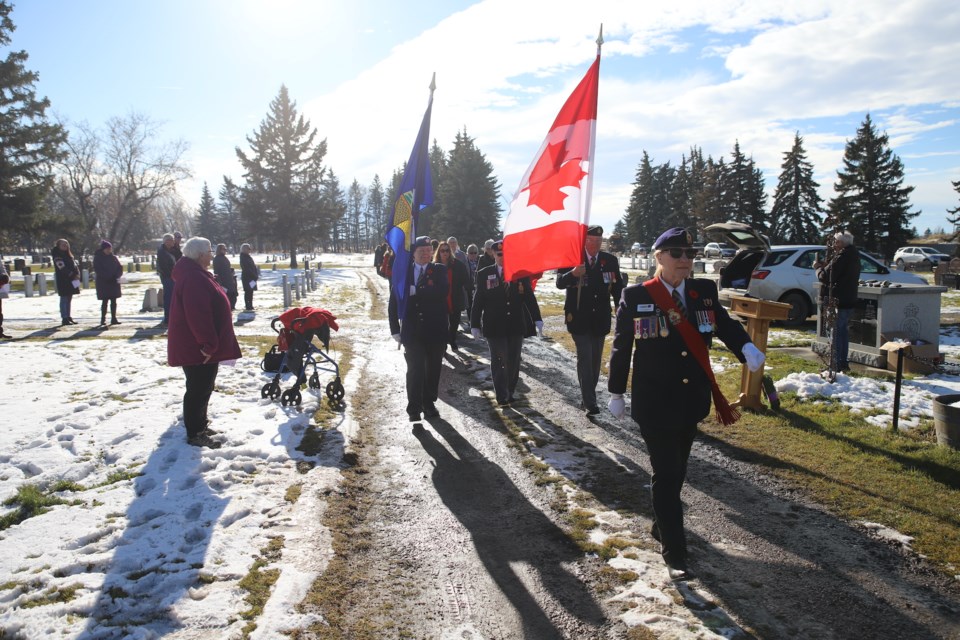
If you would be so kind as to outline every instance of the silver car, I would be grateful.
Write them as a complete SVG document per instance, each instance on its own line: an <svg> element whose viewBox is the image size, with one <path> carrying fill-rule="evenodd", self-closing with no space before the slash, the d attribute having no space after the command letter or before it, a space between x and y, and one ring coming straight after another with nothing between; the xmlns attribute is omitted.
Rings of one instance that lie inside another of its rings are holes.
<svg viewBox="0 0 960 640"><path fill-rule="evenodd" d="M705 232L721 235L742 249L721 272L719 283L721 301L728 300L731 294L744 295L790 304L792 308L785 325L798 325L817 312L815 286L817 279L813 264L825 255L826 247L822 245L770 245L746 224L729 222L707 226ZM877 280L903 284L929 284L922 278L912 273L890 269L860 250L861 281Z"/></svg>
<svg viewBox="0 0 960 640"><path fill-rule="evenodd" d="M911 265L915 268L929 270L938 265L942 261L949 262L951 257L930 247L910 246L908 247L902 247L896 251L893 261L896 265L898 270L903 270L907 265Z"/></svg>

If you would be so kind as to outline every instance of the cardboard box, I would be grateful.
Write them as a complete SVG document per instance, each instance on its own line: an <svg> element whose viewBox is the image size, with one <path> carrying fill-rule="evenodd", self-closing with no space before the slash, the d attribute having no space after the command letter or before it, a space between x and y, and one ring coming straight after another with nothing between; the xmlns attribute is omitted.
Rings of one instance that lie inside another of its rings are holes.
<svg viewBox="0 0 960 640"><path fill-rule="evenodd" d="M887 360L887 369L896 372L899 355L899 350L903 347L905 356L911 356L932 360L938 363L942 361L936 345L913 345L905 341L892 341L884 343L880 348L881 351L886 352ZM904 357L903 371L908 373L927 374L936 372L936 367L930 364L913 359L909 357Z"/></svg>

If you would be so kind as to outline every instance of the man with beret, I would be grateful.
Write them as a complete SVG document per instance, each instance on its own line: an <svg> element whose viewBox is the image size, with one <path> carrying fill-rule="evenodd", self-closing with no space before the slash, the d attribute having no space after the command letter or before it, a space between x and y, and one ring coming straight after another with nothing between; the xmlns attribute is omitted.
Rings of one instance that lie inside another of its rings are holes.
<svg viewBox="0 0 960 640"><path fill-rule="evenodd" d="M564 309L566 326L574 341L577 355L577 373L580 386L583 406L588 415L598 415L600 411L597 403L596 388L600 375L605 336L610 332L612 309L619 302L624 285L617 257L601 250L603 231L601 226L592 226L587 229L582 263L572 268L558 269L556 282L557 288L566 290Z"/></svg>
<svg viewBox="0 0 960 640"><path fill-rule="evenodd" d="M447 271L444 265L430 261L434 251L429 237L421 236L415 240L413 247L413 259L408 268L406 281L408 289L405 313L402 319L398 317L398 305L392 286L388 308L389 320L392 337L404 347L404 355L407 366L406 381L407 403L406 409L411 422L420 421L421 411L426 418L440 416L436 406L443 355L446 349L449 319L446 302L448 289Z"/></svg>
<svg viewBox="0 0 960 640"><path fill-rule="evenodd" d="M490 366L498 406L505 407L516 401L515 394L520 372L522 342L524 338L541 333L543 324L538 304L529 278L524 277L511 281L504 280L503 267L503 241L496 241L490 246L496 260L494 264L477 271L477 283L471 315L471 331L474 338L478 340L482 334L487 340L490 353Z"/></svg>
<svg viewBox="0 0 960 640"><path fill-rule="evenodd" d="M681 580L690 576L680 494L685 479L689 454L699 422L707 416L713 399L720 422L729 425L738 418L717 387L710 363L708 350L716 334L736 357L754 372L763 366L765 355L755 347L739 322L731 318L720 304L713 280L690 278L696 251L688 231L680 227L667 230L655 241L654 254L658 266L653 280L625 287L617 312L609 375L610 410L618 419L625 414L624 394L632 360L633 369L631 415L638 425L646 445L652 469L651 488L654 516L650 534L662 544L662 554L671 578Z"/></svg>

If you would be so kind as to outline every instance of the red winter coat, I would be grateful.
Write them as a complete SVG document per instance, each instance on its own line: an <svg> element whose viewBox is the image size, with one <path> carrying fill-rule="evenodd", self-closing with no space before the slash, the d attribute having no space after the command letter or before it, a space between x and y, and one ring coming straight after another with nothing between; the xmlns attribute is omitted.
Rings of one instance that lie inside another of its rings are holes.
<svg viewBox="0 0 960 640"><path fill-rule="evenodd" d="M174 290L169 317L168 336L168 365L173 366L203 365L205 359L200 350L212 355L207 364L241 358L241 353L233 328L233 319L230 303L224 291L214 279L213 275L194 260L187 258L177 262L173 269Z"/></svg>

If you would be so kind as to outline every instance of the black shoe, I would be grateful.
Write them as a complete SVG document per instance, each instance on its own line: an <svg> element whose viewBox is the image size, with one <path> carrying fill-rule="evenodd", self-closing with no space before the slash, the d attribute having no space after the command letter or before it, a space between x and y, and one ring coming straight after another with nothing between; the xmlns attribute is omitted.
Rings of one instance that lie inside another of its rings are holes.
<svg viewBox="0 0 960 640"><path fill-rule="evenodd" d="M105 318L101 318L101 320L98 326L105 326L106 324L106 322Z"/></svg>
<svg viewBox="0 0 960 640"><path fill-rule="evenodd" d="M508 399L507 400L501 401L497 401L498 406L502 407L506 407L510 406L512 400Z"/></svg>
<svg viewBox="0 0 960 640"><path fill-rule="evenodd" d="M67 319L68 324L75 325L79 324L72 318L72 317Z"/></svg>
<svg viewBox="0 0 960 640"><path fill-rule="evenodd" d="M440 414L434 403L425 403L424 409L423 413L425 417L438 417Z"/></svg>
<svg viewBox="0 0 960 640"><path fill-rule="evenodd" d="M219 449L223 444L211 439L209 436L202 432L200 434L188 437L187 442L190 445L198 447L204 447L212 449Z"/></svg>
<svg viewBox="0 0 960 640"><path fill-rule="evenodd" d="M208 427L204 428L205 429L201 432L201 436L214 437L221 434L220 433L212 429Z"/></svg>
<svg viewBox="0 0 960 640"><path fill-rule="evenodd" d="M408 412L409 421L412 422L417 422L421 419L421 415L420 412Z"/></svg>
<svg viewBox="0 0 960 640"><path fill-rule="evenodd" d="M0 329L0 339L10 339L13 337L9 335L4 333L2 329Z"/></svg>
<svg viewBox="0 0 960 640"><path fill-rule="evenodd" d="M110 325L120 325L121 323L120 321L115 318L111 320Z"/></svg>
<svg viewBox="0 0 960 640"><path fill-rule="evenodd" d="M61 326L68 326L71 324L69 320L66 319L62 320L60 327Z"/></svg>
<svg viewBox="0 0 960 640"><path fill-rule="evenodd" d="M598 415L600 412L599 406L594 405L589 407L586 410L586 414L590 416Z"/></svg>

